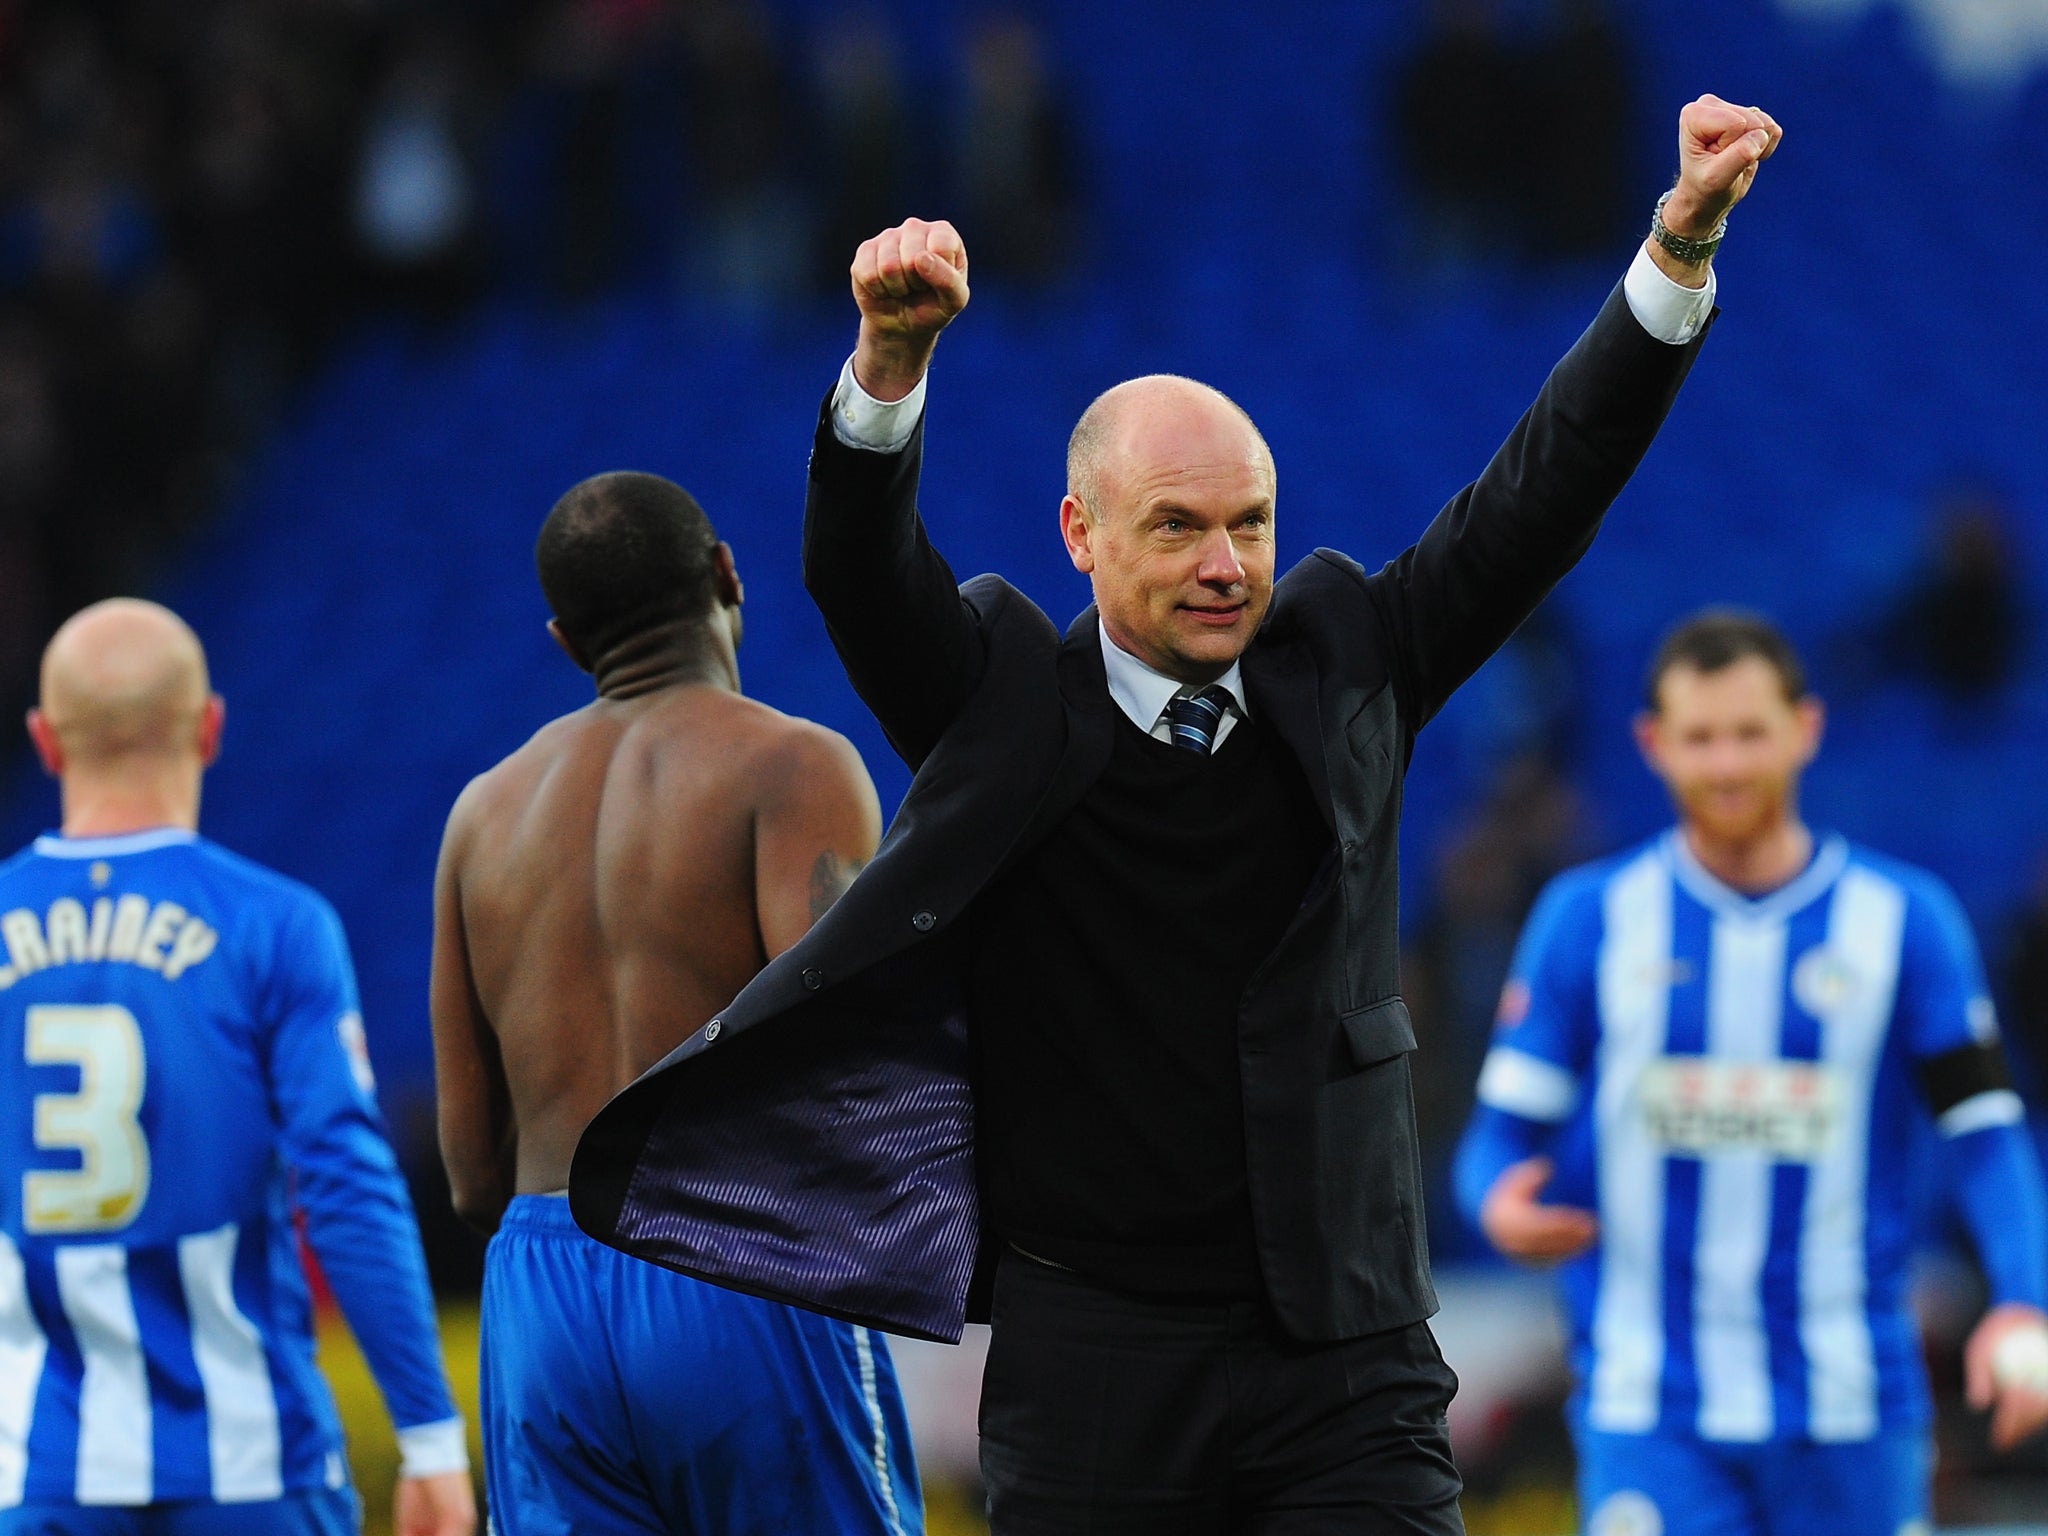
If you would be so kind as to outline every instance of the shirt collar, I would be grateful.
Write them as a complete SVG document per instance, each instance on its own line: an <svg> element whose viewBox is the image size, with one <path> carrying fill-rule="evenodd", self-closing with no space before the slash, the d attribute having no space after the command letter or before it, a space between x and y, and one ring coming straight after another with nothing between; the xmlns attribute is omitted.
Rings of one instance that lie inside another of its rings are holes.
<svg viewBox="0 0 2048 1536"><path fill-rule="evenodd" d="M1185 684L1160 672L1116 644L1098 616L1098 625L1108 688L1117 705L1140 730L1151 734L1170 701L1178 695L1198 693L1203 686L1220 686L1229 693L1229 712L1240 720L1249 719L1239 662L1235 662L1213 685Z"/></svg>
<svg viewBox="0 0 2048 1536"><path fill-rule="evenodd" d="M1704 906L1724 916L1758 922L1777 922L1807 906L1830 888L1848 865L1850 850L1846 840L1839 833L1817 838L1807 866L1787 884L1755 897L1728 886L1705 868L1690 849L1682 828L1673 828L1664 835L1668 858L1677 882Z"/></svg>
<svg viewBox="0 0 2048 1536"><path fill-rule="evenodd" d="M123 834L81 838L67 837L58 832L47 833L37 838L34 845L37 852L48 857L79 859L97 858L144 852L165 847L191 844L198 841L197 832L177 827L159 827Z"/></svg>

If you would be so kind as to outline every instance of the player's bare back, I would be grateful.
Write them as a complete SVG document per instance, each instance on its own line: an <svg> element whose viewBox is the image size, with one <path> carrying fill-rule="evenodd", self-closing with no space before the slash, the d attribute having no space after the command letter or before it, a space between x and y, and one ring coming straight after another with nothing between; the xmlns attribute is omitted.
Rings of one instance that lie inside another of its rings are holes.
<svg viewBox="0 0 2048 1536"><path fill-rule="evenodd" d="M604 698L549 725L465 792L451 819L443 868L442 928L457 924L475 1014L489 1032L501 1081L515 1186L504 1194L562 1190L578 1136L603 1103L700 1026L833 900L873 846L817 829L808 837L790 822L833 820L850 777L873 799L853 750L838 736L718 686L678 686L631 698Z"/></svg>

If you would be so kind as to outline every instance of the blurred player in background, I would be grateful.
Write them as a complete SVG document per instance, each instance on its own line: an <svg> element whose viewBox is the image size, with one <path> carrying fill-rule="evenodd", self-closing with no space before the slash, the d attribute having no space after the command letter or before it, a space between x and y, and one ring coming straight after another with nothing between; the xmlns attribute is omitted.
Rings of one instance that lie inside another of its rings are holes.
<svg viewBox="0 0 2048 1536"><path fill-rule="evenodd" d="M1787 641L1760 618L1710 610L1673 630L1654 661L1637 738L1678 808L1679 826L1637 850L1563 875L1546 891L1524 932L1458 1166L1459 1201L1500 1251L1531 1264L1563 1260L1579 1381L1573 1407L1582 1506L1593 1536L1882 1535L1928 1527L1930 1471L1928 1387L1909 1300L1911 1119L1931 1113L1954 1190L1987 1275L1993 1304L1966 1346L1970 1403L1993 1410L1992 1442L2006 1450L2048 1422L2048 1201L2003 1056L1975 945L1957 902L1934 877L1803 825L1797 781L1819 746L1823 714Z"/></svg>
<svg viewBox="0 0 2048 1536"><path fill-rule="evenodd" d="M878 846L880 807L862 762L844 738L741 696L736 662L742 592L730 553L690 495L658 476L616 472L578 484L554 507L538 539L537 562L557 641L596 682L597 700L551 725L464 791L450 817L437 881L433 1005L442 1145L459 1214L493 1236L487 1256L483 1326L483 1384L490 1510L500 1536L813 1531L901 1536L922 1530L920 1495L900 1398L885 1344L865 1329L714 1287L623 1255L581 1234L563 1197L578 1136L605 1102L703 1024L828 908Z"/></svg>
<svg viewBox="0 0 2048 1536"><path fill-rule="evenodd" d="M118 599L83 610L61 628L46 650L30 732L43 763L62 785L62 827L0 867L0 1041L0 1187L0 1536L342 1536L360 1525L336 1411L315 1365L312 1305L294 1234L297 1213L399 1427L402 1462L395 1523L402 1536L466 1536L476 1525L462 1422L449 1395L412 1204L377 1115L350 960L337 916L322 898L197 836L201 778L218 753L224 715L197 638L174 614L152 604Z"/></svg>

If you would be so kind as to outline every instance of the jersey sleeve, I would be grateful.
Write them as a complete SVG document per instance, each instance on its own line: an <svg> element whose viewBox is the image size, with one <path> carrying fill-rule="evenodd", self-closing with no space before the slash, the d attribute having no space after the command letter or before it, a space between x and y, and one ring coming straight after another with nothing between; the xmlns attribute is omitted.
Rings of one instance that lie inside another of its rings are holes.
<svg viewBox="0 0 2048 1536"><path fill-rule="evenodd" d="M400 1434L407 1476L465 1466L459 1418L443 1370L438 1329L413 1207L376 1105L352 967L338 916L325 903L309 897L288 915L279 935L272 984L269 1071L273 1111L310 1245L362 1349Z"/></svg>
<svg viewBox="0 0 2048 1536"><path fill-rule="evenodd" d="M1476 1110L1460 1144L1454 1166L1455 1193L1463 1214L1476 1225L1484 1197L1507 1166L1543 1151L1558 1128L1578 1113L1597 1035L1594 1004L1594 970L1601 923L1597 886L1579 871L1554 880L1541 895L1523 930L1501 998L1494 1039L1479 1075Z"/></svg>
<svg viewBox="0 0 2048 1536"><path fill-rule="evenodd" d="M1591 1059L1594 1040L1594 970L1601 923L1597 888L1576 871L1553 882L1537 901L1520 938L1496 1015L1496 1032L1478 1083L1478 1100L1483 1105L1538 1123L1557 1124L1569 1119L1579 1106L1581 1079Z"/></svg>
<svg viewBox="0 0 2048 1536"><path fill-rule="evenodd" d="M2024 1108L2011 1079L1979 953L1962 907L1945 887L1928 878L1912 893L1902 940L1898 1015L1918 1082L1943 1138L1943 1172L1982 1263L1994 1304L2013 1301L2048 1307L2048 1193L2036 1151L2026 1130Z"/></svg>
<svg viewBox="0 0 2048 1536"><path fill-rule="evenodd" d="M1897 1016L1917 1081L1943 1135L1953 1137L1998 1124L2018 1125L2025 1118L2022 1103L2014 1090L1978 948L1961 905L1943 884L1925 877L1911 890L1902 938Z"/></svg>

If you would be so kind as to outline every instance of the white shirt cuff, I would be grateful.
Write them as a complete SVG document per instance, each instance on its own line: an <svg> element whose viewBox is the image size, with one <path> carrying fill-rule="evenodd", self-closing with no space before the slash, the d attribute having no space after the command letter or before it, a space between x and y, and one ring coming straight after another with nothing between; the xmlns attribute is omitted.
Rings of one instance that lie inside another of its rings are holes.
<svg viewBox="0 0 2048 1536"><path fill-rule="evenodd" d="M1658 267L1645 246L1639 247L1623 282L1628 305L1637 320L1655 339L1678 346L1689 342L1699 334L1713 310L1717 289L1717 277L1709 266L1705 287L1694 290L1673 280Z"/></svg>
<svg viewBox="0 0 2048 1536"><path fill-rule="evenodd" d="M419 1478L469 1470L469 1462L465 1422L459 1415L451 1418L398 1430L397 1437L401 1459L400 1474L401 1478Z"/></svg>
<svg viewBox="0 0 2048 1536"><path fill-rule="evenodd" d="M901 451L912 435L924 408L928 371L901 401L885 402L874 399L856 382L850 356L832 397L831 410L834 434L846 446L867 451L890 453Z"/></svg>

